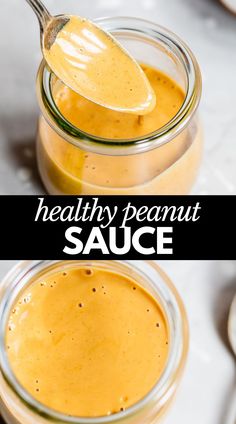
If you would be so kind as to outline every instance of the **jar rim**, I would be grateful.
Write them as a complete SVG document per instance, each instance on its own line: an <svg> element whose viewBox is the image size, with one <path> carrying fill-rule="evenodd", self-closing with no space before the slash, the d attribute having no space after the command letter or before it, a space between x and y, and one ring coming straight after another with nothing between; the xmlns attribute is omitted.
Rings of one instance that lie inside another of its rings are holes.
<svg viewBox="0 0 236 424"><path fill-rule="evenodd" d="M131 34L136 32L136 36L147 36L149 40L153 39L164 44L167 51L174 52L176 57L183 67L187 82L187 86L185 98L181 107L175 116L162 127L153 132L137 138L121 139L112 139L100 137L84 132L72 124L61 114L54 101L50 86L51 82L52 74L43 59L40 65L37 77L37 94L39 103L44 117L52 128L62 137L67 141L80 148L97 153L118 155L142 152L156 148L170 141L180 133L186 126L194 114L199 104L201 93L201 76L199 66L193 53L183 40L172 32L164 27L144 19L131 17L107 17L94 20L106 30L116 34L121 34L124 32Z"/></svg>
<svg viewBox="0 0 236 424"><path fill-rule="evenodd" d="M159 266L152 261L94 261L72 260L65 261L57 260L52 261L23 261L17 264L5 277L3 281L3 291L6 285L0 304L0 370L5 380L10 388L21 401L34 412L50 420L55 420L70 424L109 424L132 416L141 411L151 403L153 399L157 402L170 397L173 389L173 384L181 375L186 359L188 347L188 327L186 313L181 299L177 291L169 278ZM39 402L23 388L14 375L11 369L5 347L5 330L8 320L10 311L16 297L25 285L38 275L40 272L47 271L50 267L60 265L60 262L64 266L71 266L71 264L103 266L110 267L111 262L128 271L134 270L135 274L145 278L145 279L156 292L160 298L161 304L166 315L170 329L170 350L168 359L162 374L152 389L139 401L125 410L109 416L92 418L73 416L69 416L47 407ZM154 281L146 275L148 267L153 274ZM157 276L159 278L158 287L156 281ZM163 302L166 295L166 304ZM141 270L139 267L142 262Z"/></svg>

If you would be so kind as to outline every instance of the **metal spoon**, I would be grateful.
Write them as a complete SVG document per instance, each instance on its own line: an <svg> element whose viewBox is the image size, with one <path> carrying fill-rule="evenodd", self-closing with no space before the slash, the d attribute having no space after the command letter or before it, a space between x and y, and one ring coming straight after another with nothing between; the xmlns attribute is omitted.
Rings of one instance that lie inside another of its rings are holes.
<svg viewBox="0 0 236 424"><path fill-rule="evenodd" d="M236 295L235 295L230 308L228 322L228 336L231 348L233 353L236 359ZM236 424L236 388L235 386L231 401L231 407L228 412L227 417L226 424Z"/></svg>
<svg viewBox="0 0 236 424"><path fill-rule="evenodd" d="M35 13L38 19L40 27L41 42L42 48L44 44L44 39L46 39L47 48L49 49L53 43L54 39L53 41L53 37L45 37L45 32L47 35L48 31L49 30L46 30L50 22L50 29L56 38L57 34L68 21L69 20L67 16L61 15L63 16L57 16L53 17L42 3L40 0L26 0L27 2L31 7Z"/></svg>
<svg viewBox="0 0 236 424"><path fill-rule="evenodd" d="M67 15L52 16L40 0L26 0L37 16L40 25L41 47L45 60L56 76L67 86L84 97L98 104L114 110L132 113L140 115L150 112L154 108L156 100L155 94L144 72L134 59L113 36L89 20L79 16Z"/></svg>

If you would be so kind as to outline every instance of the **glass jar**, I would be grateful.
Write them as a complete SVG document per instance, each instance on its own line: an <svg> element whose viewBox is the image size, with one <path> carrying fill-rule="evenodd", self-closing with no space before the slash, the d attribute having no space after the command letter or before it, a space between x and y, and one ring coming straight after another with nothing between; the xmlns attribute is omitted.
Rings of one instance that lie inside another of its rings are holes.
<svg viewBox="0 0 236 424"><path fill-rule="evenodd" d="M50 194L72 194L77 195L84 194L93 195L106 194L110 195L123 194L185 194L189 192L195 180L201 160L202 148L202 138L201 129L195 114L199 102L201 91L201 78L198 65L191 51L178 37L167 30L153 23L141 19L131 18L106 18L97 21L104 29L112 33L130 52L138 62L147 64L163 72L174 80L182 89L185 95L185 99L180 109L170 122L150 134L134 139L107 139L94 136L84 132L70 123L59 111L54 101L54 82L55 76L50 73L43 61L40 66L37 81L37 93L42 114L39 120L37 143L37 153L39 170L45 187Z"/></svg>
<svg viewBox="0 0 236 424"><path fill-rule="evenodd" d="M184 307L178 293L165 273L153 261L71 261L25 261L20 263L10 271L1 284L0 293L0 411L8 424L30 424L34 422L47 424L54 421L69 424L115 424L119 422L123 424L150 424L158 421L168 407L174 395L185 364L188 346L188 326ZM28 393L19 384L11 370L8 360L5 343L5 336L8 319L12 306L23 290L37 278L44 276L48 272L68 269L72 265L95 265L130 277L147 290L161 305L166 316L169 328L169 354L165 368L160 378L153 389L140 401L124 411L108 416L96 418L82 418L64 415L48 408L37 401Z"/></svg>

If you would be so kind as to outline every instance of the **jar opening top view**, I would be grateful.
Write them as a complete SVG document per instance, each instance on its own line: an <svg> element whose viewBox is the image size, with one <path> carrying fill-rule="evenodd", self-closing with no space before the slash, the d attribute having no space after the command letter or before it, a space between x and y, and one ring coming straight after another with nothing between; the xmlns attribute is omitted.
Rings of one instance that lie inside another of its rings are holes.
<svg viewBox="0 0 236 424"><path fill-rule="evenodd" d="M131 55L151 89L155 100L148 111L132 113L124 108L119 110L99 104L80 94L66 84L42 62L39 69L37 81L37 92L41 113L38 126L37 147L38 166L44 184L49 194L128 194L185 194L189 192L196 178L201 159L202 149L202 134L196 113L201 93L201 78L199 68L195 58L191 51L182 40L168 30L158 25L141 19L116 17L96 20L96 25L108 33ZM121 84L113 85L108 77L105 86L115 100L128 99L128 93L139 92L132 78L128 80L123 91ZM102 75L102 67L97 66L97 78L104 82ZM83 75L89 86L91 81L86 70ZM122 69L126 76L127 65ZM64 45L64 38L60 45ZM82 41L83 46L87 44Z"/></svg>
<svg viewBox="0 0 236 424"><path fill-rule="evenodd" d="M184 307L178 294L169 279L157 265L151 262L133 261L25 261L16 266L4 279L0 294L0 399L1 411L8 424L17 423L23 424L34 421L41 422L56 420L66 423L89 424L127 422L135 424L144 423L151 424L154 419L159 419L168 407L175 392L185 364L188 342L188 330Z"/></svg>

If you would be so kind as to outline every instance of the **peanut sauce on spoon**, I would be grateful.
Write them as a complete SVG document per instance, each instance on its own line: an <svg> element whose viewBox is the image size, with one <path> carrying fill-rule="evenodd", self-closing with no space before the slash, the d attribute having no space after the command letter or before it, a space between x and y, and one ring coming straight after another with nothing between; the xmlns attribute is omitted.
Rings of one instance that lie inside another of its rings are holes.
<svg viewBox="0 0 236 424"><path fill-rule="evenodd" d="M43 53L46 61L52 70L60 80L74 91L86 98L109 109L141 115L147 114L154 109L156 101L156 96L145 74L139 65L115 39L115 38L89 20L74 16L68 16L68 20L58 33L54 37L53 42L47 40L49 36L53 37L50 33L50 22L45 33L43 45Z"/></svg>

